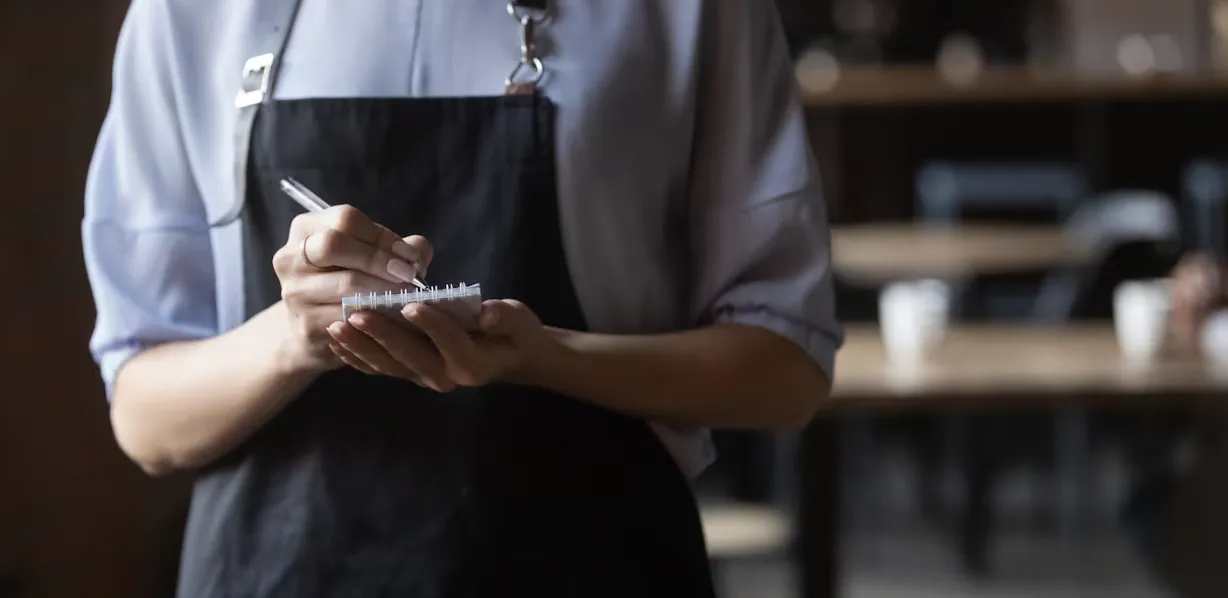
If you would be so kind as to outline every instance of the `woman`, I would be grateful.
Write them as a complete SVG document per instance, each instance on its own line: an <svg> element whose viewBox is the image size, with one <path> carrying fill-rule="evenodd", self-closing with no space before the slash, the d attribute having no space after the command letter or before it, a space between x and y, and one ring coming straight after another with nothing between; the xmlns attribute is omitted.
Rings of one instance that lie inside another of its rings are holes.
<svg viewBox="0 0 1228 598"><path fill-rule="evenodd" d="M768 428L802 426L825 399L840 331L833 317L827 230L799 102L774 8L756 0L494 2L482 0L364 2L135 0L119 38L113 98L89 177L83 238L99 315L91 346L107 384L115 433L122 450L152 475L191 469L197 476L178 594L183 597L480 596L531 591L534 596L713 595L698 515L686 478L707 465L707 428ZM470 335L436 309L417 307L402 316L423 332L368 313L340 322L340 297L402 285L429 272L432 283L480 282L485 297L478 334ZM338 207L307 215L280 192L278 182L292 176Z"/></svg>

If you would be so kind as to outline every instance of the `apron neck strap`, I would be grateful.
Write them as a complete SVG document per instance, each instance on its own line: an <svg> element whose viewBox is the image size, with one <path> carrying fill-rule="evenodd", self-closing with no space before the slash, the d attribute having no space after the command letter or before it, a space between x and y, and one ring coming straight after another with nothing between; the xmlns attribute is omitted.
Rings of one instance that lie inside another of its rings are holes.
<svg viewBox="0 0 1228 598"><path fill-rule="evenodd" d="M269 22L271 26L257 49L259 53L247 61L244 66L241 87L235 103L240 110L245 109L268 100L273 94L280 65L280 61L288 44L302 0L284 0L270 5L273 15Z"/></svg>
<svg viewBox="0 0 1228 598"><path fill-rule="evenodd" d="M530 95L536 93L539 83L544 76L545 68L537 50L536 32L539 24L548 19L549 0L508 0L507 11L520 25L521 56L505 80L505 90L508 95Z"/></svg>
<svg viewBox="0 0 1228 598"><path fill-rule="evenodd" d="M247 60L243 67L240 89L235 99L235 105L238 110L234 142L235 197L231 207L225 214L213 220L210 225L216 227L232 223L239 218L246 203L248 158L256 112L259 105L271 100L275 91L282 58L288 45L302 0L281 0L276 2L260 3L273 13L267 20L272 25L257 48L257 54ZM506 82L507 94L533 94L544 73L543 65L535 50L534 33L536 25L545 19L545 14L549 9L549 0L507 0L508 12L521 23L522 55Z"/></svg>
<svg viewBox="0 0 1228 598"><path fill-rule="evenodd" d="M238 110L234 136L234 166L235 196L228 211L209 224L214 227L230 224L239 218L246 203L247 185L247 170L252 133L258 106L270 100L274 94L281 59L288 44L302 0L282 0L269 3L261 3L262 8L267 7L272 13L268 20L270 27L256 49L257 54L246 61L243 68L239 91L235 99L235 105Z"/></svg>

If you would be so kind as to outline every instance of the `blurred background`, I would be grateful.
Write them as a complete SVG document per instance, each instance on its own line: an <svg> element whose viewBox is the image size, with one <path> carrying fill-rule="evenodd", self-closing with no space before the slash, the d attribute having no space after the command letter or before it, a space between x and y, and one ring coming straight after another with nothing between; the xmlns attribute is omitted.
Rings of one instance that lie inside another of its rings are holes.
<svg viewBox="0 0 1228 598"><path fill-rule="evenodd" d="M1228 387L1228 319L1214 313L1178 340L1173 333L1174 266L1190 255L1224 255L1228 187L1228 0L777 0L804 96L833 226L834 268L848 339L838 363L833 406L800 434L719 433L720 461L698 482L710 547L722 591L729 597L1054 596L1149 598L1228 595L1228 575L1214 557L1228 549L1228 454L1219 448L1220 403ZM6 291L0 407L0 597L170 597L187 503L187 479L148 480L122 457L111 436L100 382L85 347L94 318L79 247L83 178L109 93L111 55L127 1L0 3L0 172L4 175L0 273Z"/></svg>

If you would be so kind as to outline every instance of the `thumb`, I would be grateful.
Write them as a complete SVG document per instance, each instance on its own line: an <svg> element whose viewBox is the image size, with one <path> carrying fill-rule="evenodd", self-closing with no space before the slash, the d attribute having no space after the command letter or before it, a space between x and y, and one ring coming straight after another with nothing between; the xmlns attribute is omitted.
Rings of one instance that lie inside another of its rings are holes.
<svg viewBox="0 0 1228 598"><path fill-rule="evenodd" d="M491 300L483 303L479 319L479 325L482 332L489 335L514 337L541 325L536 315L523 303L513 300Z"/></svg>

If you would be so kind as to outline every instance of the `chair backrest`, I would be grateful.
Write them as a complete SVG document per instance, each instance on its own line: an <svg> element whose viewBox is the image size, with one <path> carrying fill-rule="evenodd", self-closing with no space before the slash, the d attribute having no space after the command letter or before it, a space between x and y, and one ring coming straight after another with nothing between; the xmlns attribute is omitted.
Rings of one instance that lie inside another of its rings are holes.
<svg viewBox="0 0 1228 598"><path fill-rule="evenodd" d="M1175 267L1181 256L1177 246L1148 240L1134 239L1112 246L1102 258L1093 267L1089 267L1079 282L1078 291L1070 308L1064 319L1106 319L1112 316L1112 304L1114 291L1123 281L1165 277Z"/></svg>
<svg viewBox="0 0 1228 598"><path fill-rule="evenodd" d="M1098 247L1107 250L1116 245L1128 242L1145 241L1160 243L1179 243L1181 239L1181 221L1175 202L1168 196L1159 192L1147 190L1121 190L1100 195L1084 203L1068 218L1064 226L1065 234L1074 242Z"/></svg>
<svg viewBox="0 0 1228 598"><path fill-rule="evenodd" d="M970 207L984 210L1031 209L1052 211L1059 220L1065 219L1090 192L1090 184L1087 175L1076 165L1061 163L1000 162L990 163L949 162L932 162L922 167L916 176L917 214L923 220L953 222L960 220L964 211Z"/></svg>
<svg viewBox="0 0 1228 598"><path fill-rule="evenodd" d="M988 214L1018 216L1022 213L1042 215L1055 222L1063 222L1090 193L1089 177L1079 165L1057 162L976 162L934 161L919 169L915 182L918 217L924 221L953 223L963 220L968 212L976 211L980 217ZM953 314L960 318L1016 319L1029 317L1032 312L1038 282L1037 275L979 277L956 294L952 308Z"/></svg>
<svg viewBox="0 0 1228 598"><path fill-rule="evenodd" d="M1222 256L1228 251L1228 242L1225 238L1228 226L1225 219L1226 207L1228 203L1228 162L1210 158L1201 158L1190 162L1185 168L1182 177L1182 183L1184 199L1183 207L1186 211L1186 219L1192 247Z"/></svg>
<svg viewBox="0 0 1228 598"><path fill-rule="evenodd" d="M1093 262L1079 267L1056 271L1047 279L1034 303L1032 318L1043 321L1064 321L1074 318L1081 319L1107 317L1111 311L1111 295L1117 284L1125 280L1165 276L1175 264L1182 248L1180 219L1174 201L1162 193L1143 190L1123 190L1103 194L1087 201L1065 222L1065 234L1069 241L1092 250L1097 257Z"/></svg>
<svg viewBox="0 0 1228 598"><path fill-rule="evenodd" d="M1056 272L1046 283L1036 303L1034 318L1051 321L1062 321L1071 319L1105 318L1111 315L1112 292L1124 280L1165 276L1176 263L1182 248L1180 218L1174 201L1164 193L1142 190L1122 190L1101 195L1088 201L1073 214L1065 224L1065 234L1071 242L1092 249L1098 257L1092 263L1067 271Z"/></svg>

